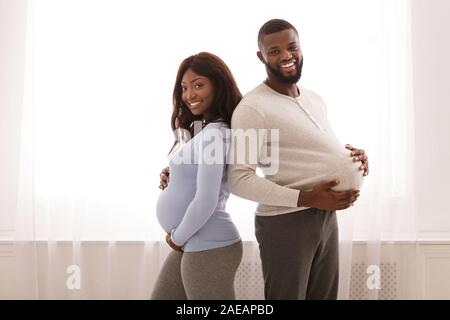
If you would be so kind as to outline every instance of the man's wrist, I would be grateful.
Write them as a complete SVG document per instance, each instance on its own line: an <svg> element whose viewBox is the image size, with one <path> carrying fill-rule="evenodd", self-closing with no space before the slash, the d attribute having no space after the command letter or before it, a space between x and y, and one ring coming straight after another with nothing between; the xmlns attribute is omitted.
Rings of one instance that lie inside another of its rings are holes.
<svg viewBox="0 0 450 320"><path fill-rule="evenodd" d="M300 191L297 204L297 207L312 207L312 192L302 191Z"/></svg>

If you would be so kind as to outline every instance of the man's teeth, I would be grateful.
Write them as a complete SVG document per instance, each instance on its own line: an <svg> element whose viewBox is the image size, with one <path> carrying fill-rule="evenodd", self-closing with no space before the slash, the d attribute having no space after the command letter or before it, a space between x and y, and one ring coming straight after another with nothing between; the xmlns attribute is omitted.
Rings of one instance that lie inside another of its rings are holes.
<svg viewBox="0 0 450 320"><path fill-rule="evenodd" d="M294 62L293 62L286 64L280 66L283 68L289 68L293 66L294 66Z"/></svg>

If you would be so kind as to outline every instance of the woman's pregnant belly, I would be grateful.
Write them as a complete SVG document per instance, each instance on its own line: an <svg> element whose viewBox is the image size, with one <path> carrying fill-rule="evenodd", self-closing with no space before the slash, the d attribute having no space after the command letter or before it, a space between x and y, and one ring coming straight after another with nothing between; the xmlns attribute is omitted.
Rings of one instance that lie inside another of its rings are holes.
<svg viewBox="0 0 450 320"><path fill-rule="evenodd" d="M189 192L185 187L184 190L177 190L175 182L170 186L171 181L166 189L160 193L157 203L156 210L158 222L165 231L169 232L175 228L177 228L184 216L186 211L194 196L193 192Z"/></svg>

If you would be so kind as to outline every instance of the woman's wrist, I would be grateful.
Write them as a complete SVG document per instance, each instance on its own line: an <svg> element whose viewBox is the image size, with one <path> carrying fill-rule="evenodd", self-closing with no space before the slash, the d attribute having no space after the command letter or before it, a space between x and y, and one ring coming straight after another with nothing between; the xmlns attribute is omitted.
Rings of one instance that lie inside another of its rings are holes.
<svg viewBox="0 0 450 320"><path fill-rule="evenodd" d="M176 251L183 252L183 250L182 246L179 246L174 243L171 238L171 236L168 232L166 236L166 241L169 246L174 250Z"/></svg>

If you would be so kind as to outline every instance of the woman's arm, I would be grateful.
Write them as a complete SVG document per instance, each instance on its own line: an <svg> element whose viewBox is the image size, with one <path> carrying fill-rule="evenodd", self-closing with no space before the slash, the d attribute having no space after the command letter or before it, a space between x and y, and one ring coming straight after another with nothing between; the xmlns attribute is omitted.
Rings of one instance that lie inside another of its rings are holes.
<svg viewBox="0 0 450 320"><path fill-rule="evenodd" d="M199 161L197 175L197 188L196 193L187 210L179 226L171 232L171 240L175 245L182 246L204 225L213 214L218 202L223 174L226 166L227 152L224 129L209 128L204 130L199 140L198 157Z"/></svg>

